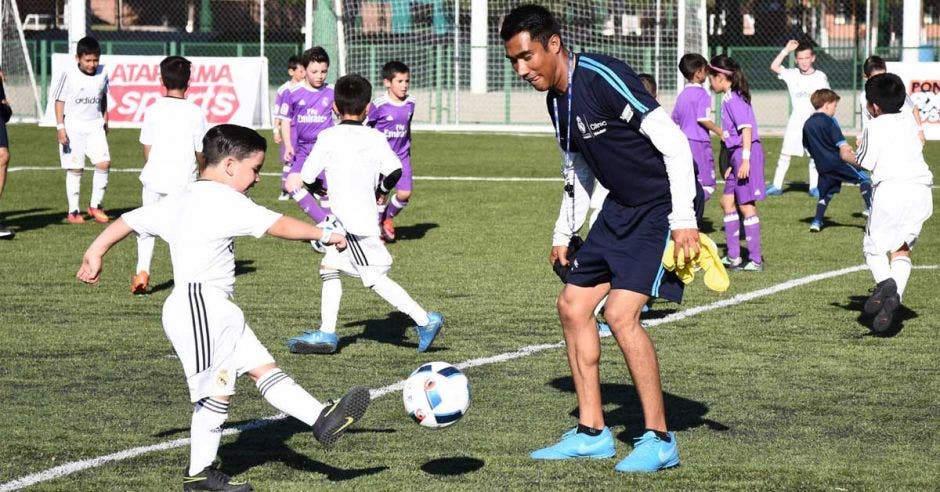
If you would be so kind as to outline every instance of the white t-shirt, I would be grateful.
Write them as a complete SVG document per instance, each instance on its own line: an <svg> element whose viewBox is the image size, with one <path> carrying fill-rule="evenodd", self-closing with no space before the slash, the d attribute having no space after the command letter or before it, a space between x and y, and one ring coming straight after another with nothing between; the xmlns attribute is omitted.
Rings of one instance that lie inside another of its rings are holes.
<svg viewBox="0 0 940 492"><path fill-rule="evenodd" d="M195 153L202 151L202 139L206 131L207 123L204 111L199 107L184 99L173 97L163 97L147 108L139 140L141 144L151 146L149 155L140 177L141 182L149 189L158 193L169 194L179 192L190 182L195 180L197 171Z"/></svg>
<svg viewBox="0 0 940 492"><path fill-rule="evenodd" d="M786 83L790 97L792 107L791 118L799 117L804 120L810 116L814 111L809 97L817 90L825 88L830 88L827 76L822 71L817 69L813 72L809 74L802 74L798 68L791 68L789 69L784 69L778 74L778 78Z"/></svg>
<svg viewBox="0 0 940 492"><path fill-rule="evenodd" d="M65 123L94 122L103 121L101 106L102 100L106 97L108 86L108 78L103 65L99 65L94 75L89 75L81 71L76 63L72 65L62 73L53 87L52 95L55 101L64 101Z"/></svg>
<svg viewBox="0 0 940 492"><path fill-rule="evenodd" d="M380 176L387 176L401 167L401 162L390 146L384 135L380 131L358 124L343 123L322 131L301 169L301 177L305 183L313 183L321 172L325 170L331 210L347 232L360 236L377 236L379 232L375 192Z"/></svg>
<svg viewBox="0 0 940 492"><path fill-rule="evenodd" d="M864 89L860 92L859 99L859 103L861 114L862 129L864 129L872 118L872 117L868 110L867 103L867 97ZM905 98L905 102L900 111L903 114L909 114L913 120L914 103L908 94Z"/></svg>
<svg viewBox="0 0 940 492"><path fill-rule="evenodd" d="M189 283L199 283L220 289L230 296L234 292L235 268L234 237L247 236L261 237L282 215L256 204L245 195L222 183L208 180L200 180L191 184L182 192L165 198L158 203L136 209L123 215L124 221L136 232L160 237L169 244L173 268L175 286L183 286Z"/></svg>
<svg viewBox="0 0 940 492"><path fill-rule="evenodd" d="M876 186L881 182L898 180L913 184L932 185L933 176L923 157L923 147L917 135L916 123L909 113L882 114L872 119L863 133L862 140L856 155L858 163L871 172L872 183Z"/></svg>

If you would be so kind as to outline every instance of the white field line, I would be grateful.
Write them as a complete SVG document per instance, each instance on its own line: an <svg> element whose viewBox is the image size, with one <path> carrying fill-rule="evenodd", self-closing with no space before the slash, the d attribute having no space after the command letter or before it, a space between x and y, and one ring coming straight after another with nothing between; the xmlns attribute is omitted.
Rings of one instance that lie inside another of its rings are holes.
<svg viewBox="0 0 940 492"><path fill-rule="evenodd" d="M125 460L149 453L182 447L189 444L189 438L183 438L152 445L133 448L98 457L67 463L36 473L22 477L0 485L0 492L11 491L65 476L111 462ZM732 306L811 283L865 270L867 265L855 266L794 279L766 288L734 296L727 299L677 312L662 318L647 321L642 324L648 328L685 319L706 312ZM464 369L498 363L528 356L539 352L564 347L564 341L548 344L530 345L511 352L467 360L454 365L460 369ZM283 413L251 421L245 424L226 429L222 435L238 434L243 431L262 427L288 417ZM370 397L374 399L401 390L404 384L404 379L395 383L370 390ZM926 265L913 267L917 269L940 269L940 265Z"/></svg>

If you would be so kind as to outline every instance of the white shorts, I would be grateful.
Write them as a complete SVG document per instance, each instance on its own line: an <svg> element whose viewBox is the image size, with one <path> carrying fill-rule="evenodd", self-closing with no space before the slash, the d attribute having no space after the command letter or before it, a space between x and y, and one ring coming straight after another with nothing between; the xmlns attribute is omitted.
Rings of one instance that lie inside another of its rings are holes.
<svg viewBox="0 0 940 492"><path fill-rule="evenodd" d="M233 395L236 377L263 365L274 363L274 359L246 323L241 309L229 300L223 291L196 283L191 283L177 286L164 304L162 317L164 330L182 364L190 394L190 399L194 403L206 397Z"/></svg>
<svg viewBox="0 0 940 492"><path fill-rule="evenodd" d="M863 244L863 251L867 254L882 254L897 251L905 244L912 248L920 233L923 225L932 214L932 195L930 186L886 181L878 184L873 191L872 202L872 211L867 224Z"/></svg>
<svg viewBox="0 0 940 492"><path fill-rule="evenodd" d="M781 154L798 157L802 157L806 155L805 149L803 145L803 126L809 115L804 116L798 115L791 115L788 121L784 136L783 143L781 149Z"/></svg>
<svg viewBox="0 0 940 492"><path fill-rule="evenodd" d="M66 133L69 139L70 153L63 153L63 146L59 145L60 164L63 169L83 169L86 155L92 164L96 164L110 160L109 148L102 122L66 123Z"/></svg>
<svg viewBox="0 0 940 492"><path fill-rule="evenodd" d="M346 234L348 247L340 253L334 246L328 246L326 253L321 261L320 270L338 270L348 275L360 278L365 287L372 287L381 276L387 273L392 264L392 258L384 244L377 236L358 236L351 234Z"/></svg>

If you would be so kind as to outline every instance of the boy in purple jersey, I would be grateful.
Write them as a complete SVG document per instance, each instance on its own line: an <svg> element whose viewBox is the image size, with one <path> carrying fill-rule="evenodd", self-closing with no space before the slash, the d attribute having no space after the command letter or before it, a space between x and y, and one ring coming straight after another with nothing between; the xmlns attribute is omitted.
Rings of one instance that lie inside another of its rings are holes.
<svg viewBox="0 0 940 492"><path fill-rule="evenodd" d="M764 170L764 155L758 132L756 119L750 103L749 86L745 75L739 64L725 55L718 55L711 60L708 69L711 85L715 92L724 94L722 101L722 113L723 139L730 152L730 167L725 176L726 183L720 203L724 212L724 223L728 252L722 261L732 270L763 271L761 248L760 224L755 202L765 199ZM744 265L741 257L740 244L740 212L744 217L743 221L750 260Z"/></svg>
<svg viewBox="0 0 940 492"><path fill-rule="evenodd" d="M284 141L281 125L287 125L292 124L287 120L289 107L288 103L291 91L302 84L305 77L305 71L299 55L292 55L288 60L288 73L290 78L277 89L274 103L273 116L273 139L280 147L280 161L283 165L282 169L280 201L287 201L291 196L286 192L285 185L286 179L291 169L291 163L284 158L287 148ZM296 147L296 141L291 143Z"/></svg>
<svg viewBox="0 0 940 492"><path fill-rule="evenodd" d="M305 71L305 82L289 93L287 115L282 117L289 120L290 124L281 126L286 149L284 156L286 161L291 163L290 175L298 175L320 132L333 126L332 110L334 101L334 90L326 82L329 65L329 56L322 47L316 46L305 51L301 56L301 62ZM321 175L318 186L313 189L320 197L320 204L304 186L295 187L290 184L291 179L285 182L285 189L298 204L318 225L330 214L325 181Z"/></svg>
<svg viewBox="0 0 940 492"><path fill-rule="evenodd" d="M721 130L711 119L711 97L702 84L706 79L706 69L708 62L702 55L695 53L682 55L679 64L679 70L688 82L677 98L672 114L672 119L680 128L688 139L697 171L697 178L704 191L704 200L707 201L714 192L716 184L714 160L709 130L721 137Z"/></svg>
<svg viewBox="0 0 940 492"><path fill-rule="evenodd" d="M408 95L410 80L408 67L400 61L390 61L383 66L382 71L383 83L387 90L385 94L374 100L366 123L383 133L402 163L402 175L396 186L396 192L388 201L380 217L383 240L390 242L395 240L394 218L408 204L413 188L413 174L410 159L410 126L415 110L415 100Z"/></svg>

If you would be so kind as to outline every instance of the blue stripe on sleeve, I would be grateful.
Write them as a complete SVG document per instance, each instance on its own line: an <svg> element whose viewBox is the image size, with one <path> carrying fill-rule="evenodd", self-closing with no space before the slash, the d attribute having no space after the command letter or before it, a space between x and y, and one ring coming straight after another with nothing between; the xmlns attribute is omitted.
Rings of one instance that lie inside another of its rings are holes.
<svg viewBox="0 0 940 492"><path fill-rule="evenodd" d="M582 55L580 58L583 67L597 73L603 78L633 106L642 113L648 112L649 108L642 104L633 94L616 73L608 67Z"/></svg>

